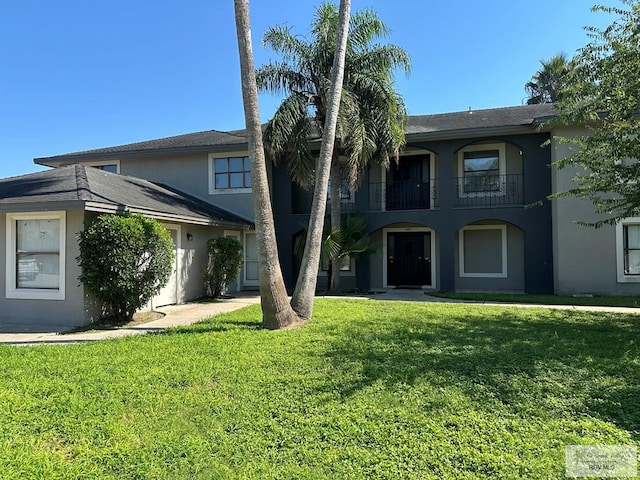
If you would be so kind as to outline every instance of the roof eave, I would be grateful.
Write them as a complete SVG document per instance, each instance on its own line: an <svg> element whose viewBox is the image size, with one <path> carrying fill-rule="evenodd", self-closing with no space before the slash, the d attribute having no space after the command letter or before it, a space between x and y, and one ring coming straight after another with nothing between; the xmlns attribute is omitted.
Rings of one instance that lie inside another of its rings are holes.
<svg viewBox="0 0 640 480"><path fill-rule="evenodd" d="M538 123L514 126L490 127L483 127L447 130L443 131L419 132L406 134L406 138L407 144L417 141L424 141L445 140L465 138L471 138L502 135L527 134L542 132L547 131L544 129L540 129Z"/></svg>
<svg viewBox="0 0 640 480"><path fill-rule="evenodd" d="M197 216L179 215L148 209L119 204L117 205L91 201L85 202L85 210L100 213L121 214L127 212L138 213L157 220L168 222L193 224L194 225L226 227L240 228L246 230L250 230L252 225L243 223Z"/></svg>
<svg viewBox="0 0 640 480"><path fill-rule="evenodd" d="M248 150L248 144L246 143L219 145L179 147L133 150L129 150L118 152L101 152L91 153L91 152L35 158L33 160L35 164L52 167L59 167L66 164L75 163L76 161L93 160L118 159L126 157L139 157L163 155L169 155L177 153L205 153L220 152L238 150Z"/></svg>

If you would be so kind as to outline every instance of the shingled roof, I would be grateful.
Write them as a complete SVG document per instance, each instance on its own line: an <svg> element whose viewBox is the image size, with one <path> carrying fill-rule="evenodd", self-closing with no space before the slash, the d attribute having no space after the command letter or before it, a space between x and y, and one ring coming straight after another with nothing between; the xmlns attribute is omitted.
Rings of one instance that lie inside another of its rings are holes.
<svg viewBox="0 0 640 480"><path fill-rule="evenodd" d="M432 134L445 135L479 133L488 130L511 130L525 128L535 128L543 121L555 116L555 111L552 104L541 104L478 110L471 110L459 112L429 115L409 116L406 135L427 135Z"/></svg>
<svg viewBox="0 0 640 480"><path fill-rule="evenodd" d="M407 138L417 137L427 139L435 139L455 136L489 134L500 132L513 132L523 130L534 130L541 122L555 115L555 110L551 104L541 104L437 114L409 116L407 130ZM188 152L239 149L247 149L247 130L237 130L225 132L214 130L209 130L129 144L83 151L48 157L35 158L34 163L53 166L87 159L116 158L127 156L134 156L176 152L184 153Z"/></svg>
<svg viewBox="0 0 640 480"><path fill-rule="evenodd" d="M78 165L70 165L63 167L0 180L0 210L6 211L39 203L46 204L48 209L80 209L103 212L117 212L130 211L142 213L155 218L195 224L232 226L244 228L249 228L252 224L247 220L197 198L167 186L132 177L110 173L95 168Z"/></svg>

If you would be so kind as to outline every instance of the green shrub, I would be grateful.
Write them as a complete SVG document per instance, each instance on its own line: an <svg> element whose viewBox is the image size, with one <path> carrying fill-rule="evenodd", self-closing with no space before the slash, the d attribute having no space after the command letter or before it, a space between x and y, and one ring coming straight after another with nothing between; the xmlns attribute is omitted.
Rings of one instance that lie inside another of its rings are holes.
<svg viewBox="0 0 640 480"><path fill-rule="evenodd" d="M220 298L226 291L227 285L235 281L238 275L243 259L241 243L237 239L226 237L211 238L207 243L207 247L209 259L207 268L205 274L205 281L207 289L207 294L215 298Z"/></svg>
<svg viewBox="0 0 640 480"><path fill-rule="evenodd" d="M125 213L124 215L102 215L88 225L78 235L80 255L77 259L83 271L78 279L104 303L109 314L122 318L131 319L136 311L147 303L168 281L172 271L173 253L173 242L167 229L157 221L138 214Z"/></svg>

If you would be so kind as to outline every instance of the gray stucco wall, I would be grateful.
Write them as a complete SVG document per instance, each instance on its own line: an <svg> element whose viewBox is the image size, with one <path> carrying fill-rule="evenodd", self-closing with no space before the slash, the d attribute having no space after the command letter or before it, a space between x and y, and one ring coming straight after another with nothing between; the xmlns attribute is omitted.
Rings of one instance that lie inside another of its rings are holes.
<svg viewBox="0 0 640 480"><path fill-rule="evenodd" d="M594 208L591 202L573 197L565 197L552 200L553 222L554 283L556 294L599 294L636 295L640 294L640 283L621 283L617 282L616 235L615 226L604 226L597 229L590 227L578 225L577 221L588 222L600 219L594 212ZM552 187L554 192L561 192L571 188L573 175L577 172L572 166L562 169L552 168ZM554 139L552 143L552 160L556 161L570 155L572 144L562 143ZM563 128L555 130L554 134L569 138L584 132L578 129Z"/></svg>
<svg viewBox="0 0 640 480"><path fill-rule="evenodd" d="M231 212L248 219L253 219L252 193L209 194L209 156L207 152L200 153L177 155L169 155L142 157L128 157L120 160L120 173L145 179L169 185L205 200Z"/></svg>
<svg viewBox="0 0 640 480"><path fill-rule="evenodd" d="M0 214L0 272L0 312L0 331L5 330L21 331L36 330L48 331L65 330L88 323L97 310L88 301L85 305L85 295L84 288L79 283L80 268L75 258L80 254L75 234L83 229L84 211L69 211L66 215L65 295L65 300L11 299L6 298L6 280L5 276L7 257L6 232L6 214Z"/></svg>

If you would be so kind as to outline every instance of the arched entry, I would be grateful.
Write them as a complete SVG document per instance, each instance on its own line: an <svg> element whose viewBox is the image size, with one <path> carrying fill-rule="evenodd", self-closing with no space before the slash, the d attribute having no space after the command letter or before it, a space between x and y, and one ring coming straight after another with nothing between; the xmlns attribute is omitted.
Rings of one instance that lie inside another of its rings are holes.
<svg viewBox="0 0 640 480"><path fill-rule="evenodd" d="M435 287L435 240L433 230L427 227L410 226L412 227L391 227L383 229L383 287L410 288Z"/></svg>

